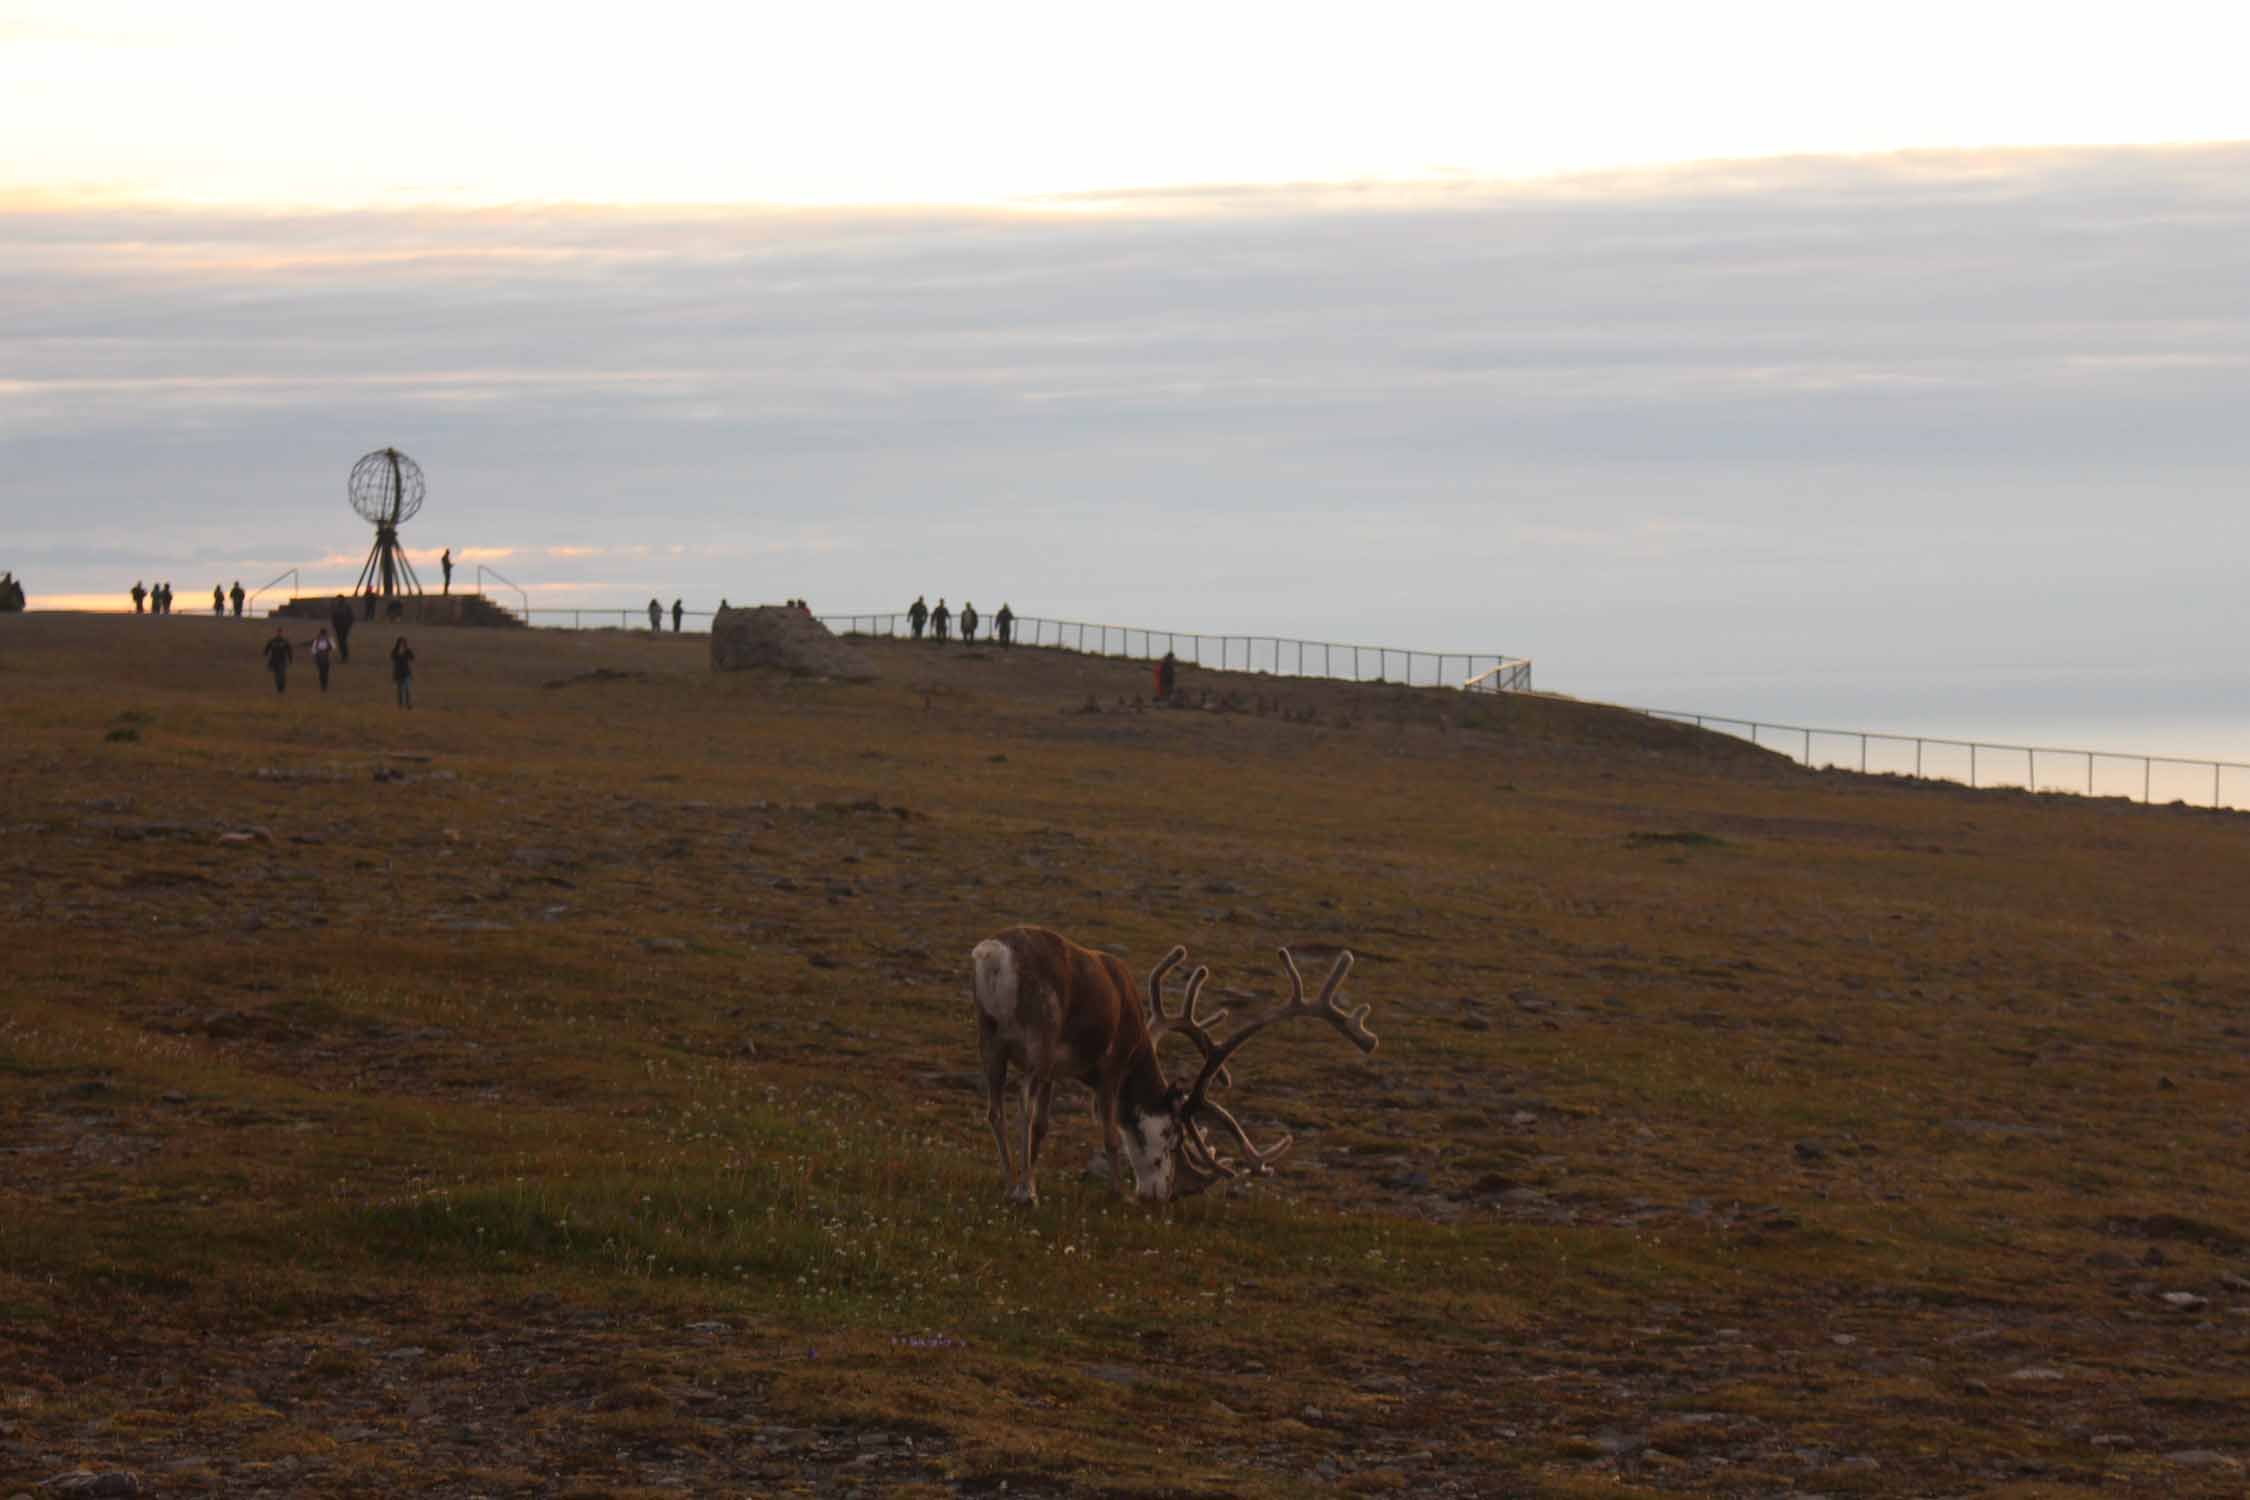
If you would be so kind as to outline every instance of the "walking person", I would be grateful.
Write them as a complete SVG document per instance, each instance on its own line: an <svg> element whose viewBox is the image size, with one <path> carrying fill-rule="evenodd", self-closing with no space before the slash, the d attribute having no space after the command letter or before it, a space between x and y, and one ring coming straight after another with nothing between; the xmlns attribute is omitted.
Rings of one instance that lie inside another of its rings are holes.
<svg viewBox="0 0 2250 1500"><path fill-rule="evenodd" d="M364 601L364 617L366 622L373 622L376 616L377 602L377 595L372 583L365 590Z"/></svg>
<svg viewBox="0 0 2250 1500"><path fill-rule="evenodd" d="M997 640L1004 648L1013 645L1013 611L1005 601L994 619L994 627Z"/></svg>
<svg viewBox="0 0 2250 1500"><path fill-rule="evenodd" d="M233 616L238 619L243 617L246 595L238 578L234 583L229 596L231 601Z"/></svg>
<svg viewBox="0 0 2250 1500"><path fill-rule="evenodd" d="M930 614L930 621L933 639L940 642L948 639L951 613L942 595L937 604Z"/></svg>
<svg viewBox="0 0 2250 1500"><path fill-rule="evenodd" d="M335 645L326 627L321 627L307 646L317 673L320 691L324 693L328 690L330 672Z"/></svg>
<svg viewBox="0 0 2250 1500"><path fill-rule="evenodd" d="M652 633L661 633L662 608L659 600L653 597L648 604L647 611Z"/></svg>
<svg viewBox="0 0 2250 1500"><path fill-rule="evenodd" d="M349 638L357 617L346 596L338 594L330 611L330 625L334 633L337 659L342 663L349 663Z"/></svg>
<svg viewBox="0 0 2250 1500"><path fill-rule="evenodd" d="M930 613L923 597L919 594L907 612L912 639L918 640L922 638Z"/></svg>
<svg viewBox="0 0 2250 1500"><path fill-rule="evenodd" d="M287 669L293 657L293 650L281 627L277 625L274 635L264 646L263 653L267 667L273 676L277 694L285 692Z"/></svg>
<svg viewBox="0 0 2250 1500"><path fill-rule="evenodd" d="M212 595L213 605L213 613L215 618L224 618L225 610L225 599L223 589L215 583Z"/></svg>
<svg viewBox="0 0 2250 1500"><path fill-rule="evenodd" d="M673 632L677 634L681 633L684 611L683 602L680 598L676 597L671 609Z"/></svg>
<svg viewBox="0 0 2250 1500"><path fill-rule="evenodd" d="M962 638L965 643L974 640L980 618L972 602L965 600L960 616Z"/></svg>
<svg viewBox="0 0 2250 1500"><path fill-rule="evenodd" d="M147 592L141 581L137 580L129 592L132 600L135 614L143 613L143 607Z"/></svg>
<svg viewBox="0 0 2250 1500"><path fill-rule="evenodd" d="M389 654L398 706L402 709L412 709L412 666L415 655L404 636L397 638Z"/></svg>
<svg viewBox="0 0 2250 1500"><path fill-rule="evenodd" d="M443 587L441 592L450 595L450 584L454 569L449 547L442 552L440 561L443 577Z"/></svg>

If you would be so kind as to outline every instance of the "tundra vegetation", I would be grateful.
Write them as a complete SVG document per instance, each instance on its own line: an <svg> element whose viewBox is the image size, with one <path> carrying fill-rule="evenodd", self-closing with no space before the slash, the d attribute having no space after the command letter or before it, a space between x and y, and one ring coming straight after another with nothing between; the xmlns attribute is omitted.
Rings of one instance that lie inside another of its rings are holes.
<svg viewBox="0 0 2250 1500"><path fill-rule="evenodd" d="M277 698L259 672L255 623L26 615L0 628L0 1494L76 1471L128 1470L159 1493L1151 1495L2240 1494L2250 1400L2249 823L2237 815L1806 772L1735 741L1577 704L1184 673L1185 691L1239 694L1249 712L1135 711L1149 668L1041 651L875 644L871 683L710 671L699 637L420 629L416 713L394 710L379 651ZM1320 973L1343 947L1384 1041L1367 1059L1315 1026L1277 1028L1226 1101L1256 1139L1296 1138L1275 1172L1158 1207L1108 1193L1086 1091L1062 1084L1038 1204L1007 1204L984 1111L968 952L1013 922L1046 924L1146 970L1183 943L1238 1017L1288 993L1277 946Z"/></svg>

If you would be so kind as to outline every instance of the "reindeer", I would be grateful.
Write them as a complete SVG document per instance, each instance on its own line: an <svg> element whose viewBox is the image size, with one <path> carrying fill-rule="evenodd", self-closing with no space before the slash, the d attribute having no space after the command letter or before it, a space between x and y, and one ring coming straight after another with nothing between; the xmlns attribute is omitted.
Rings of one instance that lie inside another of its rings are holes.
<svg viewBox="0 0 2250 1500"><path fill-rule="evenodd" d="M1366 1024L1369 1006L1347 1011L1335 998L1354 961L1349 950L1339 953L1314 1002L1306 1002L1303 979L1288 949L1277 950L1292 985L1292 998L1219 1042L1210 1034L1227 1012L1202 1013L1199 999L1210 970L1200 965L1190 974L1178 1013L1164 1010L1162 982L1188 956L1184 947L1174 946L1147 976L1145 1004L1137 994L1132 974L1117 957L1081 947L1049 929L1021 925L982 941L972 951L975 1002L988 1097L987 1114L1000 1154L1010 1202L1036 1203L1034 1169L1048 1131L1051 1096L1057 1076L1075 1077L1092 1088L1114 1193L1121 1191L1120 1150L1131 1160L1137 1195L1149 1203L1195 1192L1244 1173L1264 1175L1293 1142L1289 1135L1261 1151L1230 1112L1209 1097L1213 1085L1230 1085L1229 1061L1251 1037L1273 1024L1309 1014L1327 1020L1364 1053L1374 1053L1379 1041ZM1167 1082L1157 1053L1161 1040L1176 1032L1193 1040L1204 1058L1194 1084L1186 1090ZM1004 1103L1010 1065L1022 1071L1022 1159L1020 1175L1010 1149ZM1213 1145L1206 1122L1221 1124L1239 1144L1245 1159L1240 1165Z"/></svg>

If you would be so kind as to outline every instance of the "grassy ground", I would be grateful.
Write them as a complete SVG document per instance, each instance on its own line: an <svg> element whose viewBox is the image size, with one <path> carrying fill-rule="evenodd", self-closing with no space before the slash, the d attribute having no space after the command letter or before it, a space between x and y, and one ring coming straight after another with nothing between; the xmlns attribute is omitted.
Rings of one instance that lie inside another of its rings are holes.
<svg viewBox="0 0 2250 1500"><path fill-rule="evenodd" d="M1243 712L1137 711L1146 667L1046 653L874 646L880 681L858 686L706 671L701 639L421 630L417 711L397 712L373 636L324 698L304 671L275 696L250 622L31 615L0 618L0 1494L76 1469L130 1469L158 1493L1291 1495L1295 1494L2241 1493L2250 1384L2250 1174L2244 1156L2250 823L2237 816L1809 773L1732 741L1574 704L1186 673L1190 693L1239 694ZM1146 965L1179 940L1238 1004L1279 992L1272 949L1352 947L1383 1050L1364 1061L1323 1026L1284 1028L1247 1052L1231 1099L1255 1134L1299 1137L1276 1177L1157 1211L1115 1201L1083 1170L1098 1145L1082 1092L1062 1100L1037 1210L1009 1211L983 1116L966 979L969 947L1015 921L1040 921Z"/></svg>

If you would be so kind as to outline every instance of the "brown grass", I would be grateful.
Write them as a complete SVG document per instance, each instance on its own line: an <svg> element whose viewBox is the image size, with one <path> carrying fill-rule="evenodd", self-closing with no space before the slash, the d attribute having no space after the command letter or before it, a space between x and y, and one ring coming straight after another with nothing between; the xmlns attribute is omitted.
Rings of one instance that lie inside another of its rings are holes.
<svg viewBox="0 0 2250 1500"><path fill-rule="evenodd" d="M2236 816L1803 772L1731 740L1565 702L1185 674L1247 712L1136 711L1146 667L1047 653L875 646L884 678L866 687L706 672L699 638L418 631L420 710L393 709L374 634L324 699L304 673L279 700L258 670L255 624L34 615L0 618L0 917L8 926L0 1097L0 1490L82 1466L293 1493L835 1492L1064 1494L2239 1493L2250 1356L2250 1181L2244 1169L2246 822ZM1351 945L1384 1049L1365 1063L1320 1027L1260 1040L1233 1092L1253 1132L1299 1135L1276 1178L1152 1213L1078 1175L1095 1146L1082 1095L1065 1100L1036 1212L1006 1210L976 1082L964 955L981 935L1029 919L1149 961L1180 940L1240 999L1275 993L1274 946Z"/></svg>

